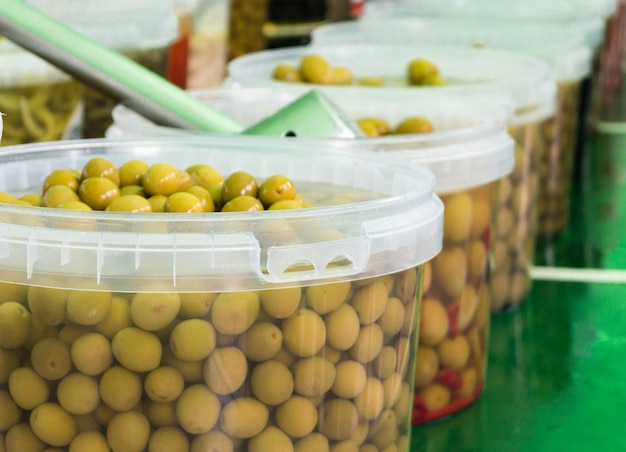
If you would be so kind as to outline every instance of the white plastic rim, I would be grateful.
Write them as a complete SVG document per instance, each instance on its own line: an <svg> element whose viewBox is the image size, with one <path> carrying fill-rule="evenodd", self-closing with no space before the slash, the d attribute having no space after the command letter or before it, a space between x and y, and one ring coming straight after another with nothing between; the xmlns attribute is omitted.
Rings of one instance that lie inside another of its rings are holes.
<svg viewBox="0 0 626 452"><path fill-rule="evenodd" d="M435 92L426 92L392 93L382 96L373 91L355 92L348 91L333 93L332 100L347 118L354 121L367 117L381 118L393 126L410 116L424 116L433 124L434 132L426 134L393 135L351 139L331 138L325 139L297 138L321 147L332 146L389 153L414 161L430 169L436 177L436 192L443 193L480 186L509 174L513 165L513 143L506 130L512 113L512 102L507 96L489 101L482 98L462 99ZM297 97L296 93L287 93L274 87L260 88L214 89L193 92L198 97L247 126L252 125L274 113ZM126 107L118 106L113 111L114 124L107 134L109 138L148 136L180 136L180 130L155 125ZM269 137L244 136L240 138L252 141L277 139Z"/></svg>
<svg viewBox="0 0 626 452"><path fill-rule="evenodd" d="M57 68L43 59L16 45L9 41L2 40L0 46L0 89L11 88L18 88L59 83L68 81L72 78L66 73Z"/></svg>
<svg viewBox="0 0 626 452"><path fill-rule="evenodd" d="M81 168L91 158L102 155L118 165L132 159L141 159L149 163L170 162L182 168L205 161L226 176L237 170L248 171L260 180L275 174L288 175L297 184L326 184L315 189L334 194L357 189L366 192L369 199L335 206L275 211L183 214L171 213L145 214L95 211L89 212L0 204L0 281L60 288L130 292L191 292L255 290L359 279L392 273L420 265L435 256L441 250L443 229L443 204L433 191L435 177L425 168L382 154L307 145L289 140L281 143L240 141L231 137L222 139L79 140L5 147L0 155L0 191L16 194L39 191L45 176L57 168Z"/></svg>
<svg viewBox="0 0 626 452"><path fill-rule="evenodd" d="M558 81L580 81L589 76L592 65L592 52L583 36L576 30L561 24L545 24L513 21L497 22L488 19L471 17L461 19L457 17L436 17L416 18L388 18L330 23L316 28L311 35L313 45L372 44L406 45L411 42L418 42L422 45L441 45L464 46L510 50L520 52L541 58L550 64Z"/></svg>
<svg viewBox="0 0 626 452"><path fill-rule="evenodd" d="M171 0L111 0L96 3L89 1L63 0L24 0L29 4L72 27L77 31L107 47L120 50L149 49L165 47L178 36L178 23Z"/></svg>
<svg viewBox="0 0 626 452"><path fill-rule="evenodd" d="M587 37L589 45L595 48L603 41L605 22L616 7L616 0L560 0L545 1L539 0L503 2L495 0L491 1L427 0L415 1L411 0L369 0L366 5L365 13L361 16L361 20L376 20L387 17L455 17L460 18L475 17L490 18L498 21L509 20L513 22L527 21L531 22L564 24L573 28L582 33Z"/></svg>
<svg viewBox="0 0 626 452"><path fill-rule="evenodd" d="M388 95L395 90L404 93L409 89L417 89L427 91L437 90L450 95L461 96L466 94L488 96L505 93L513 99L515 111L526 112L513 120L517 122L541 121L554 115L556 106L556 82L548 63L536 57L506 50L478 49L461 46L428 46L360 44L326 45L300 46L256 52L235 58L228 65L225 86L276 86L285 91L290 90L301 94L313 87L321 89L332 98L336 93L347 90L364 91L375 90ZM381 87L341 86L332 86L282 82L272 79L272 71L280 63L288 63L298 66L303 56L313 53L321 54L333 65L345 65L351 68L356 77L380 76L394 80L404 79L409 61L417 57L427 58L436 64L444 78L452 82L446 86L428 87L385 86Z"/></svg>

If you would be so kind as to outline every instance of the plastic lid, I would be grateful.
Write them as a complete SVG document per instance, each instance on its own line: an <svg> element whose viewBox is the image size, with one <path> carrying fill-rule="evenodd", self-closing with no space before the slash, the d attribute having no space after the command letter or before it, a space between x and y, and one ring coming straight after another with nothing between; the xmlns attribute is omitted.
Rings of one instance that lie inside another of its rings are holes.
<svg viewBox="0 0 626 452"><path fill-rule="evenodd" d="M329 138L325 139L310 139L299 137L300 141L314 142L319 147L333 146L383 152L391 152L403 158L417 161L431 170L436 178L436 192L443 193L479 186L507 175L513 167L513 143L507 132L507 124L512 112L512 103L509 97L487 99L466 97L461 99L440 93L415 90L407 93L393 93L382 96L377 91L361 92L343 91L333 95L333 102L350 121L372 116L380 118L393 125L411 116L424 116L433 124L434 132L427 134L412 134L350 139ZM274 113L297 97L294 93L287 93L275 87L260 88L212 89L193 92L198 97L247 126L254 124ZM157 126L126 107L118 106L113 111L114 125L106 132L109 138L145 136L181 136L182 130ZM273 138L241 136L255 142Z"/></svg>
<svg viewBox="0 0 626 452"><path fill-rule="evenodd" d="M464 45L516 51L536 56L546 61L552 66L556 79L560 81L582 80L590 74L592 65L592 52L583 36L576 30L561 24L546 24L523 22L508 22L504 23L482 18L435 17L425 18L385 18L376 20L335 22L318 27L312 33L312 44L318 45L361 44L395 44L404 45L408 42L419 42L423 45Z"/></svg>
<svg viewBox="0 0 626 452"><path fill-rule="evenodd" d="M167 46L178 34L178 23L173 6L169 0L108 0L104 2L96 2L92 0L25 0L26 2L70 26L79 32L107 47L122 50L157 48Z"/></svg>
<svg viewBox="0 0 626 452"><path fill-rule="evenodd" d="M405 93L409 90L437 91L458 96L467 94L489 96L504 93L512 97L516 111L522 112L513 121L539 121L555 115L556 83L551 73L550 65L539 58L511 51L490 49L479 49L456 46L433 46L354 44L350 45L325 45L301 46L255 52L235 58L227 66L228 75L225 81L225 86L278 86L283 90L290 90L302 93L314 87L322 90L332 98L339 92L347 90L366 91L384 90L385 95L395 90ZM377 76L385 78L388 82L385 87L339 86L316 85L301 83L291 83L274 80L271 75L275 67L283 62L298 66L303 56L311 53L321 54L333 65L345 65L351 68L356 77ZM434 62L449 84L445 86L429 87L405 87L404 79L409 61L417 57L426 58Z"/></svg>
<svg viewBox="0 0 626 452"><path fill-rule="evenodd" d="M41 58L18 46L7 40L0 40L0 66L2 69L0 72L0 89L5 88L16 88L40 85L63 82L70 80L70 76Z"/></svg>
<svg viewBox="0 0 626 452"><path fill-rule="evenodd" d="M226 176L239 169L248 171L260 180L275 174L287 174L306 198L307 188L330 195L358 191L365 196L354 202L305 209L252 212L177 214L140 214L96 211L90 212L0 204L0 277L1 281L53 287L130 292L174 291L179 292L253 290L359 279L392 273L416 266L434 257L441 250L443 229L443 203L433 192L434 176L425 168L376 153L335 149L290 141L243 141L230 139L78 140L6 147L0 155L0 191L16 193L39 191L45 176L56 168L81 168L91 157L105 156L118 166L132 159L141 159L149 163L171 162L182 168L206 161Z"/></svg>
<svg viewBox="0 0 626 452"><path fill-rule="evenodd" d="M367 2L365 12L361 17L362 20L377 19L388 17L402 18L435 16L464 18L471 17L478 17L495 19L499 21L508 20L512 22L521 22L526 21L546 23L564 23L580 31L589 39L588 43L595 48L603 39L605 20L611 10L609 3L616 0L601 0L597 2L593 0L552 0L548 1L538 0L514 1L484 0L473 1L457 0L372 0Z"/></svg>

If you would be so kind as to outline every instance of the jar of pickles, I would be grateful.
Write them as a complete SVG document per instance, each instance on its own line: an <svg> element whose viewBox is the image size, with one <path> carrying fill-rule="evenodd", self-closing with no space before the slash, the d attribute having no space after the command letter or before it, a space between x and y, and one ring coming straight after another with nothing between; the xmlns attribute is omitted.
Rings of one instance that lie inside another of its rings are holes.
<svg viewBox="0 0 626 452"><path fill-rule="evenodd" d="M414 368L424 267L441 249L443 204L433 191L435 177L423 167L374 153L307 145L289 140L227 139L89 140L10 147L0 154L0 222L2 226L0 269L0 439L17 451L27 446L89 450L207 450L217 448L234 451L368 449L409 451Z"/></svg>
<svg viewBox="0 0 626 452"><path fill-rule="evenodd" d="M0 65L3 69L0 73L0 112L4 114L2 118L4 125L2 146L10 145L59 140L63 138L77 138L81 131L74 126L80 124L80 107L84 89L81 84L39 57L5 39L0 37Z"/></svg>
<svg viewBox="0 0 626 452"><path fill-rule="evenodd" d="M164 77L167 77L169 46L178 34L178 25L173 7L169 0L115 0L104 2L65 0L26 0L31 4L61 21L88 37L107 47L118 51L151 71ZM87 85L85 89L82 137L93 138L103 137L106 130L112 122L111 112L117 101L93 87Z"/></svg>

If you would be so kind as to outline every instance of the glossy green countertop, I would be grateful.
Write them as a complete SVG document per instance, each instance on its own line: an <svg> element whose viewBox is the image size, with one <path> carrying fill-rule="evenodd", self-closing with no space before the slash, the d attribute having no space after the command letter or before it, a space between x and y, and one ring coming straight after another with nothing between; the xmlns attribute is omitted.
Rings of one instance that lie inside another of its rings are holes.
<svg viewBox="0 0 626 452"><path fill-rule="evenodd" d="M529 299L515 312L496 315L492 318L489 362L486 387L479 399L464 411L436 423L413 427L411 451L590 451L594 450L611 451L623 449L626 445L619 432L623 429L626 394L622 384L626 379L626 308L626 285L620 284L536 281Z"/></svg>
<svg viewBox="0 0 626 452"><path fill-rule="evenodd" d="M555 239L538 243L532 292L517 311L492 316L489 357L486 387L479 399L463 411L435 423L412 427L411 451L445 452L470 451L556 451L626 451L626 442L623 438L626 404L626 74L621 89L615 93L615 104L606 115L587 127L581 147L579 165L573 184L570 223L566 230Z"/></svg>

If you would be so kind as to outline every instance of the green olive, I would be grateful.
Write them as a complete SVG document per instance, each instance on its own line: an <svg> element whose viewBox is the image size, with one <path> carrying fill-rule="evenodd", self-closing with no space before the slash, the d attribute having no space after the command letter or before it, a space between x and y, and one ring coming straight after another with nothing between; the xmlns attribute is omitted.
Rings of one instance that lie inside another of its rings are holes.
<svg viewBox="0 0 626 452"><path fill-rule="evenodd" d="M302 77L297 67L291 64L287 63L278 63L272 73L272 78L276 80L287 82L302 82Z"/></svg>
<svg viewBox="0 0 626 452"><path fill-rule="evenodd" d="M120 187L123 187L131 185L141 185L142 181L143 175L147 170L149 166L146 162L139 160L130 160L121 165L118 170L119 174L119 183Z"/></svg>
<svg viewBox="0 0 626 452"><path fill-rule="evenodd" d="M84 166L82 172L82 178L84 179L92 177L102 177L110 179L118 188L120 184L120 176L117 167L108 159L101 157L96 157L89 160Z"/></svg>
<svg viewBox="0 0 626 452"><path fill-rule="evenodd" d="M29 193L20 197L19 199L27 202L34 206L42 206L43 198L42 194L34 193Z"/></svg>
<svg viewBox="0 0 626 452"><path fill-rule="evenodd" d="M395 134L416 134L429 133L433 132L433 125L427 118L419 116L415 116L407 118L398 124L394 129L392 133Z"/></svg>
<svg viewBox="0 0 626 452"><path fill-rule="evenodd" d="M146 198L135 194L121 196L113 200L105 209L106 211L123 212L152 212L152 206Z"/></svg>
<svg viewBox="0 0 626 452"><path fill-rule="evenodd" d="M167 199L164 206L164 212L194 213L205 212L203 205L200 199L191 193L182 191L184 192L177 192L170 195Z"/></svg>
<svg viewBox="0 0 626 452"><path fill-rule="evenodd" d="M157 163L150 166L143 175L142 180L142 185L146 194L150 196L159 194L161 195L168 196L178 191L180 186L180 179L181 175L178 169L172 165L167 163Z"/></svg>
<svg viewBox="0 0 626 452"><path fill-rule="evenodd" d="M322 55L316 54L310 54L302 57L300 64L300 71L305 82L319 84L330 84L333 80L333 72L330 63Z"/></svg>
<svg viewBox="0 0 626 452"><path fill-rule="evenodd" d="M197 197L200 201L204 212L215 212L215 204L209 190L199 185L195 185L186 189L185 191Z"/></svg>
<svg viewBox="0 0 626 452"><path fill-rule="evenodd" d="M91 207L94 210L103 210L115 199L120 196L119 187L110 180L110 179L102 177L90 177L83 180L80 185L78 192L80 200Z"/></svg>
<svg viewBox="0 0 626 452"><path fill-rule="evenodd" d="M86 204L81 201L65 201L57 206L58 208L72 210L76 210L89 211L93 210L90 206Z"/></svg>
<svg viewBox="0 0 626 452"><path fill-rule="evenodd" d="M242 195L234 198L224 204L221 210L223 212L243 212L247 211L250 212L263 211L264 209L262 203L256 197L247 195Z"/></svg>
<svg viewBox="0 0 626 452"><path fill-rule="evenodd" d="M426 59L420 58L415 58L409 62L408 69L408 76L409 84L414 85L419 85L423 84L423 80L427 77L437 75L439 71L436 65L432 62Z"/></svg>
<svg viewBox="0 0 626 452"><path fill-rule="evenodd" d="M208 190L215 186L220 186L224 181L224 177L212 166L204 164L200 164L187 168L187 171L194 182L198 185Z"/></svg>
<svg viewBox="0 0 626 452"><path fill-rule="evenodd" d="M62 204L69 201L79 201L79 197L76 192L66 185L54 185L47 189L44 193L42 199L42 207L57 207Z"/></svg>
<svg viewBox="0 0 626 452"><path fill-rule="evenodd" d="M251 196L256 198L258 193L258 184L256 179L249 173L245 171L236 171L227 177L222 184L221 199L222 204L226 204L231 200L239 196Z"/></svg>
<svg viewBox="0 0 626 452"><path fill-rule="evenodd" d="M45 193L51 186L58 185L65 185L74 191L77 191L79 184L79 180L72 171L63 169L53 171L45 178L43 185L42 193Z"/></svg>
<svg viewBox="0 0 626 452"><path fill-rule="evenodd" d="M291 179L282 175L274 175L265 180L259 187L258 196L265 207L268 207L277 202L283 200L293 200L296 194L296 190L295 185Z"/></svg>
<svg viewBox="0 0 626 452"><path fill-rule="evenodd" d="M142 186L140 185L128 185L120 187L120 196L137 195L146 198L146 196Z"/></svg>

